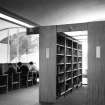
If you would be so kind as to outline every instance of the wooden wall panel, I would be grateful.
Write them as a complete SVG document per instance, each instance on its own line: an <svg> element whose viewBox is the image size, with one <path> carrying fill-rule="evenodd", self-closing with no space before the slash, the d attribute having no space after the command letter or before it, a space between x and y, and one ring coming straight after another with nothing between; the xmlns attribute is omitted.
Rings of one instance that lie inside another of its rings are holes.
<svg viewBox="0 0 105 105"><path fill-rule="evenodd" d="M88 86L88 101L87 99L88 105L105 105L105 22L94 22L92 23L88 23L88 49L89 47L88 52L88 83L89 81ZM100 46L101 48L101 58L96 58L96 46Z"/></svg>
<svg viewBox="0 0 105 105"><path fill-rule="evenodd" d="M39 101L42 102L55 102L56 100L56 27L54 26L44 26L46 27L41 27L40 30L39 45L39 66L40 68L39 73L40 71L39 75L40 79L39 96ZM49 58L46 58L46 48L49 48Z"/></svg>

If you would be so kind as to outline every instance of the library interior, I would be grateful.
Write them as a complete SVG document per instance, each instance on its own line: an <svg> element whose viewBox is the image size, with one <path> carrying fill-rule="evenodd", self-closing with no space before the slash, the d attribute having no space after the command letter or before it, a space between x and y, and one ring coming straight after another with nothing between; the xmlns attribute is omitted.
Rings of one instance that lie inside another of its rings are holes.
<svg viewBox="0 0 105 105"><path fill-rule="evenodd" d="M28 1L22 0L11 0L7 1L3 0L0 3L0 105L105 105L105 82L104 77L105 69L104 71L105 63L104 65L105 57L105 46L104 48L105 40L104 30L105 24L105 18L104 14L105 10L105 1L93 0L89 1L85 0L66 0L68 1L62 0L63 1L57 0L32 0Z"/></svg>

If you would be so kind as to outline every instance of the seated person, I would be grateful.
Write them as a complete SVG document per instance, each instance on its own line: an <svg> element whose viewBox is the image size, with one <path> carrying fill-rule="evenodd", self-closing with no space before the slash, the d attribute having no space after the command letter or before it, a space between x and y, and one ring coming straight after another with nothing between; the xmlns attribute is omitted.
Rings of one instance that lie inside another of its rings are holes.
<svg viewBox="0 0 105 105"><path fill-rule="evenodd" d="M4 73L11 75L16 73L16 70L11 63L9 64L8 65L8 70Z"/></svg>
<svg viewBox="0 0 105 105"><path fill-rule="evenodd" d="M21 73L26 74L29 72L29 69L27 65L23 64L20 68Z"/></svg>
<svg viewBox="0 0 105 105"><path fill-rule="evenodd" d="M13 76L13 75L17 73L15 68L10 62L8 65L8 70L4 73L8 74L8 88L9 90L12 89Z"/></svg>
<svg viewBox="0 0 105 105"><path fill-rule="evenodd" d="M27 65L23 64L22 65L20 68L21 76L21 82L24 87L27 83L27 76L29 75L27 75L29 71L29 69Z"/></svg>
<svg viewBox="0 0 105 105"><path fill-rule="evenodd" d="M21 69L20 69L22 65L21 61L20 63L19 61L17 64L17 72L21 72Z"/></svg>
<svg viewBox="0 0 105 105"><path fill-rule="evenodd" d="M33 83L36 83L37 81L38 76L39 78L39 73L37 69L33 63L32 61L30 62L29 63L29 71L33 72Z"/></svg>
<svg viewBox="0 0 105 105"><path fill-rule="evenodd" d="M34 62L29 62L29 70L32 71L37 72L37 70L34 64L32 63Z"/></svg>

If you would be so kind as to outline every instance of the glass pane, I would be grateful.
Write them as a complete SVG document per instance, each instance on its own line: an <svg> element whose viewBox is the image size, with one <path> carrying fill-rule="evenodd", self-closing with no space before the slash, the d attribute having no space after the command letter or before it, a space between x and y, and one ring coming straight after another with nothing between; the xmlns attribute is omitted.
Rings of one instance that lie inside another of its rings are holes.
<svg viewBox="0 0 105 105"><path fill-rule="evenodd" d="M26 33L26 28L14 28L9 30L9 36L10 34L9 39L10 44L9 42L10 46L10 60L12 63L16 63L20 61L20 58L23 53L21 52L24 51L21 46L22 44L21 44L23 40L24 37L25 39ZM22 43L24 44L26 43Z"/></svg>
<svg viewBox="0 0 105 105"><path fill-rule="evenodd" d="M18 42L18 29L16 28L12 28L14 29L10 29L9 32L9 37L10 51L10 61L11 63L15 63L18 62L17 52Z"/></svg>
<svg viewBox="0 0 105 105"><path fill-rule="evenodd" d="M28 63L32 61L34 63L38 70L39 68L39 36L38 34L28 35L30 36L26 35L26 29L24 28L19 28L17 29L13 29L9 30L9 36L10 34L9 38L10 52L10 62L15 63L19 62L19 61L23 63Z"/></svg>
<svg viewBox="0 0 105 105"><path fill-rule="evenodd" d="M0 63L8 63L9 61L10 56L9 55L9 51L8 47L9 49L8 42L8 30L2 30L4 31L0 31Z"/></svg>
<svg viewBox="0 0 105 105"><path fill-rule="evenodd" d="M19 38L19 53L20 61L25 63L29 63L30 61L34 62L34 63L39 70L39 35L33 34L35 35L29 35L31 36L24 35Z"/></svg>

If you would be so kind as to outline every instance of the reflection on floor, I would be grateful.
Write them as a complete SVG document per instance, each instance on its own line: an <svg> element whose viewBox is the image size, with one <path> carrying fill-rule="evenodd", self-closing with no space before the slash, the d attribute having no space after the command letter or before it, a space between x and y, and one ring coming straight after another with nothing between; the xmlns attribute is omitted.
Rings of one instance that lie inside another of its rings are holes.
<svg viewBox="0 0 105 105"><path fill-rule="evenodd" d="M5 94L0 94L0 105L35 105L36 102L36 104L39 103L39 85L36 85L31 87L19 89L11 91Z"/></svg>
<svg viewBox="0 0 105 105"><path fill-rule="evenodd" d="M0 105L51 105L53 104L48 104L44 103L46 104L39 103L39 85L37 85L30 87L21 89L15 90L12 91L7 93L8 94L1 94L0 97ZM85 84L85 88L83 85L81 88L75 89L74 88L73 92L64 97L65 96L63 96L57 100L58 101L54 104L52 105L86 105L87 95L87 87Z"/></svg>

